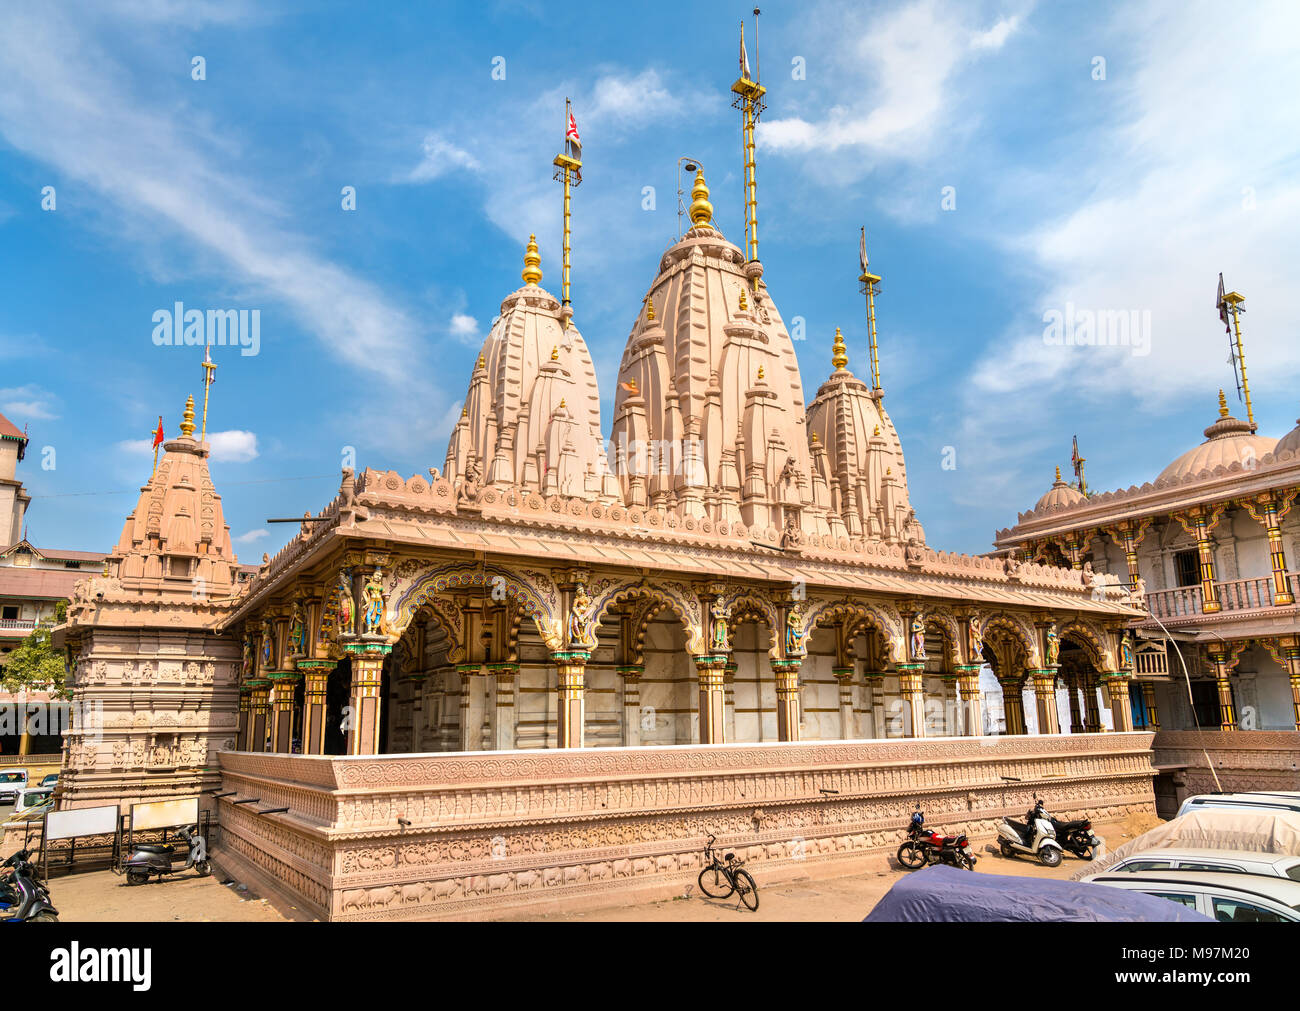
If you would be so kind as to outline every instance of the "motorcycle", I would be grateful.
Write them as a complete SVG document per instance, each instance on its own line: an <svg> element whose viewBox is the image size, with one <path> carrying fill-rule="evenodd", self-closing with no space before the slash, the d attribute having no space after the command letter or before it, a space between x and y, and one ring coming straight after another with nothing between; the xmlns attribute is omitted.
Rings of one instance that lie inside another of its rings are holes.
<svg viewBox="0 0 1300 1011"><path fill-rule="evenodd" d="M1046 867L1057 867L1063 859L1063 850L1056 838L1056 831L1044 810L1042 802L1038 801L1034 809L1028 812L1024 823L1004 817L997 827L999 848L1003 857L1010 857L1020 853L1035 855Z"/></svg>
<svg viewBox="0 0 1300 1011"><path fill-rule="evenodd" d="M48 891L30 861L30 850L20 850L0 865L0 914L0 922L58 922L58 912L51 903Z"/></svg>
<svg viewBox="0 0 1300 1011"><path fill-rule="evenodd" d="M1086 861L1091 861L1100 850L1104 841L1093 833L1090 819L1062 821L1044 812L1045 817L1050 821L1055 832L1056 837L1065 849ZM1041 803L1036 810L1041 810Z"/></svg>
<svg viewBox="0 0 1300 1011"><path fill-rule="evenodd" d="M207 855L205 838L194 828L181 827L180 834L189 846L185 862L174 865L172 858L175 849L173 845L155 844L134 844L132 853L124 865L128 884L134 885L147 883L151 875L157 875L160 880L164 875L180 873L193 868L199 877L208 877L211 873L211 865Z"/></svg>
<svg viewBox="0 0 1300 1011"><path fill-rule="evenodd" d="M964 834L956 836L946 836L924 827L924 814L918 810L913 813L907 831L908 840L899 847L896 856L899 863L907 870L914 870L932 864L944 864L973 871L976 859L971 852L968 837Z"/></svg>

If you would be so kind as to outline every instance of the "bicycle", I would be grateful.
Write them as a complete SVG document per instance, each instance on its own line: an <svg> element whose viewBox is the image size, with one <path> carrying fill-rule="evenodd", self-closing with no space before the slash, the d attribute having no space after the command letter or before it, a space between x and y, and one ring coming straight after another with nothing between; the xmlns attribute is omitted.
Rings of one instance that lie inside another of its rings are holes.
<svg viewBox="0 0 1300 1011"><path fill-rule="evenodd" d="M728 851L720 861L712 846L716 836L711 834L704 849L705 866L697 879L701 892L710 898L724 899L738 893L740 901L752 911L756 911L759 904L756 882L743 867L743 861L737 859L734 853Z"/></svg>

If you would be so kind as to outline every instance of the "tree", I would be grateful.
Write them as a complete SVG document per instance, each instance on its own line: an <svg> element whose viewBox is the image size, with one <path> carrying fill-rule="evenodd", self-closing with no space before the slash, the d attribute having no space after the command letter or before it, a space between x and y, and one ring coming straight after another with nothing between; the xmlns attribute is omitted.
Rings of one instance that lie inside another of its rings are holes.
<svg viewBox="0 0 1300 1011"><path fill-rule="evenodd" d="M0 686L6 691L46 691L60 695L64 693L65 664L64 658L52 645L50 627L39 624L8 656L7 662L0 670Z"/></svg>

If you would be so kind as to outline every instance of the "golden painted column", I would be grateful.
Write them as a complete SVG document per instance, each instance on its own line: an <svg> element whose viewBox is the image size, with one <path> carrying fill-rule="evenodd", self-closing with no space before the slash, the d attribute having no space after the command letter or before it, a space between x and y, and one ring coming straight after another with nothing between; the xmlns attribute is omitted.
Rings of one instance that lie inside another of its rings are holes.
<svg viewBox="0 0 1300 1011"><path fill-rule="evenodd" d="M251 689L248 751L265 752L267 748L267 736L270 701L269 697L271 682L264 678L249 679L247 685Z"/></svg>
<svg viewBox="0 0 1300 1011"><path fill-rule="evenodd" d="M1090 733L1101 733L1101 724L1097 692L1098 686L1094 675L1090 674L1083 674L1085 711L1086 715L1085 732Z"/></svg>
<svg viewBox="0 0 1300 1011"><path fill-rule="evenodd" d="M295 688L298 678L295 672L275 672L268 675L273 683L274 693L272 705L271 746L273 752L281 754L291 754L293 724L295 713Z"/></svg>
<svg viewBox="0 0 1300 1011"><path fill-rule="evenodd" d="M348 743L348 755L374 755L379 753L381 724L382 691L382 673L384 661L393 648L387 642L349 642L344 646L352 661L352 678L350 696L350 713Z"/></svg>
<svg viewBox="0 0 1300 1011"><path fill-rule="evenodd" d="M617 667L616 671L623 684L623 746L639 746L641 742L641 713L639 689L640 680L644 673L644 665L630 664Z"/></svg>
<svg viewBox="0 0 1300 1011"><path fill-rule="evenodd" d="M1207 649L1217 688L1221 722L1220 729L1226 731L1236 731L1238 727L1230 679L1230 673L1235 661L1230 648L1221 648L1216 645Z"/></svg>
<svg viewBox="0 0 1300 1011"><path fill-rule="evenodd" d="M908 716L905 726L906 737L921 738L926 736L925 720L924 669L924 662L910 662L896 664L899 673L900 691L908 707Z"/></svg>
<svg viewBox="0 0 1300 1011"><path fill-rule="evenodd" d="M311 660L298 660L298 669L304 676L304 690L302 744L303 754L324 755L327 685L330 672L338 665L336 660Z"/></svg>
<svg viewBox="0 0 1300 1011"><path fill-rule="evenodd" d="M585 698L585 664L590 658L590 652L583 650L553 652L552 659L557 668L557 748L582 748L584 740Z"/></svg>
<svg viewBox="0 0 1300 1011"><path fill-rule="evenodd" d="M1188 534L1195 539L1199 559L1202 595L1202 612L1208 614L1220 612L1221 605L1218 599L1213 554L1213 543L1210 536L1226 508L1226 502L1210 507L1198 506L1184 513L1175 513L1174 517Z"/></svg>
<svg viewBox="0 0 1300 1011"><path fill-rule="evenodd" d="M1056 693L1056 668L1030 669L1029 672L1035 693L1038 724L1038 733L1056 735L1061 732Z"/></svg>
<svg viewBox="0 0 1300 1011"><path fill-rule="evenodd" d="M1125 732L1134 730L1131 702L1129 690L1130 678L1128 670L1102 673L1111 708L1113 725L1116 732Z"/></svg>
<svg viewBox="0 0 1300 1011"><path fill-rule="evenodd" d="M706 655L695 657L699 690L699 739L701 744L725 743L725 690L724 675L727 659L725 655Z"/></svg>
<svg viewBox="0 0 1300 1011"><path fill-rule="evenodd" d="M1135 585L1139 577L1139 567L1137 551L1153 520L1152 516L1135 521L1124 520L1112 527L1104 528L1103 532L1109 535L1114 542L1121 547L1124 552L1130 583Z"/></svg>
<svg viewBox="0 0 1300 1011"><path fill-rule="evenodd" d="M982 665L976 664L956 665L954 669L958 676L957 686L961 719L961 736L983 736L982 696L979 685L979 673Z"/></svg>
<svg viewBox="0 0 1300 1011"><path fill-rule="evenodd" d="M250 704L251 690L246 683L241 683L239 687L239 707L236 742L236 750L243 751L250 750L249 746L250 734Z"/></svg>
<svg viewBox="0 0 1300 1011"><path fill-rule="evenodd" d="M1023 703L1023 678L1004 678L998 677L1003 693L1003 702L1005 729L1005 735L1024 735L1027 731Z"/></svg>
<svg viewBox="0 0 1300 1011"><path fill-rule="evenodd" d="M1269 546L1273 580L1273 602L1275 606L1290 606L1296 602L1287 579L1287 569L1281 532L1281 522L1288 513L1299 490L1294 488L1281 493L1268 492L1251 499L1243 500L1242 504L1253 518L1265 526Z"/></svg>
<svg viewBox="0 0 1300 1011"><path fill-rule="evenodd" d="M785 658L772 660L771 665L776 681L776 700L778 740L791 742L800 740L799 674L802 658Z"/></svg>
<svg viewBox="0 0 1300 1011"><path fill-rule="evenodd" d="M1160 728L1153 683L1143 681L1140 685L1143 696L1144 707L1147 715L1147 729L1158 732Z"/></svg>
<svg viewBox="0 0 1300 1011"><path fill-rule="evenodd" d="M837 682L838 690L838 700L841 728L841 739L850 740L856 737L853 724L853 700L852 696L854 667L835 667L831 671Z"/></svg>

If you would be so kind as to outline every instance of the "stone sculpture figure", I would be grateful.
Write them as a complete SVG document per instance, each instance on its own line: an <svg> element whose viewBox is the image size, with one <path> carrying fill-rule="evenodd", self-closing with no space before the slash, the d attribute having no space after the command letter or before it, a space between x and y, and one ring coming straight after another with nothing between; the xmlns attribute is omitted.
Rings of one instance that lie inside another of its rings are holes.
<svg viewBox="0 0 1300 1011"><path fill-rule="evenodd" d="M1131 638L1125 633L1121 641L1122 668L1132 672L1135 668L1134 653Z"/></svg>
<svg viewBox="0 0 1300 1011"><path fill-rule="evenodd" d="M983 637L978 617L972 614L968 619L968 629L970 649L970 663L982 663Z"/></svg>
<svg viewBox="0 0 1300 1011"><path fill-rule="evenodd" d="M307 649L306 627L303 620L300 602L294 601L290 629L290 636L292 655L296 657L306 657Z"/></svg>
<svg viewBox="0 0 1300 1011"><path fill-rule="evenodd" d="M583 584L578 584L569 616L567 629L570 646L575 647L589 645L589 611L591 602Z"/></svg>
<svg viewBox="0 0 1300 1011"><path fill-rule="evenodd" d="M726 652L730 650L728 638L727 609L720 599L715 599L711 607L710 646L711 651L717 653Z"/></svg>
<svg viewBox="0 0 1300 1011"><path fill-rule="evenodd" d="M793 656L802 655L801 619L797 609L792 608L787 616L785 643L787 656Z"/></svg>
<svg viewBox="0 0 1300 1011"><path fill-rule="evenodd" d="M1049 626L1045 636L1046 642L1046 665L1050 667L1055 666L1059 663L1060 653L1060 643L1055 624Z"/></svg>
<svg viewBox="0 0 1300 1011"><path fill-rule="evenodd" d="M363 598L365 602L364 627L364 635L379 635L384 633L384 621L385 605L384 594L381 582L382 574L381 569L376 568L363 588Z"/></svg>
<svg viewBox="0 0 1300 1011"><path fill-rule="evenodd" d="M925 631L922 616L918 614L913 619L911 626L912 659L923 660L928 659L925 649Z"/></svg>
<svg viewBox="0 0 1300 1011"><path fill-rule="evenodd" d="M355 607L352 595L352 576L350 568L344 567L340 572L338 585L336 591L338 599L337 609L338 619L338 635L355 635Z"/></svg>

